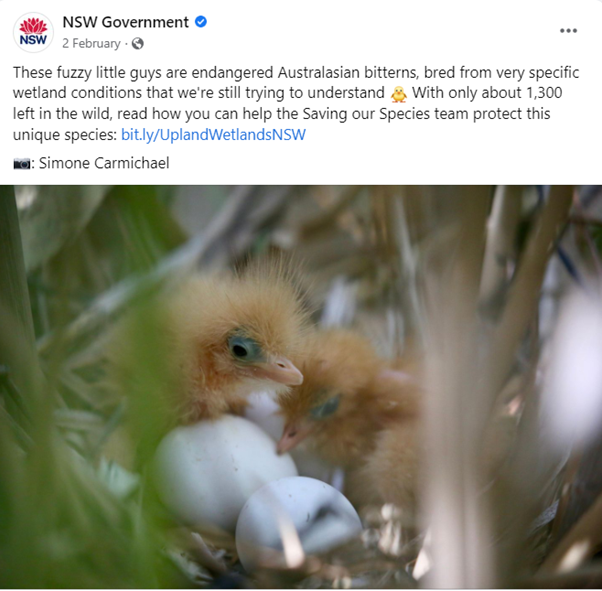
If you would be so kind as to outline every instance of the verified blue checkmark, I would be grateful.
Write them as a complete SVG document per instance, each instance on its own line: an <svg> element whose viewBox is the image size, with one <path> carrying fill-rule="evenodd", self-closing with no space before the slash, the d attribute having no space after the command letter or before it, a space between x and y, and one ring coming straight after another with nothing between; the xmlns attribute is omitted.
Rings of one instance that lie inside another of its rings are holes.
<svg viewBox="0 0 602 591"><path fill-rule="evenodd" d="M201 28L205 26L207 23L207 19L203 16L197 16L195 20L195 22L196 26Z"/></svg>

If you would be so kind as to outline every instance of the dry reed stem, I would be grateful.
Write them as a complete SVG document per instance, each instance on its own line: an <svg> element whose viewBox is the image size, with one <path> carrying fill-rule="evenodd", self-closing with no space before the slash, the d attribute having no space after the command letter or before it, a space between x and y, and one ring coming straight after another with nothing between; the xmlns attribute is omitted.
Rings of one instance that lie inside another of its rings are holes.
<svg viewBox="0 0 602 591"><path fill-rule="evenodd" d="M565 573L576 569L594 556L602 543L602 494L590 508L564 537L543 563L540 569L541 574L556 574Z"/></svg>
<svg viewBox="0 0 602 591"><path fill-rule="evenodd" d="M572 200L572 189L568 187L554 187L546 204L529 238L499 323L494 331L479 387L478 398L485 405L490 405L489 410L483 408L481 429L485 428L496 399L510 374L517 357L517 352L537 313L540 291L548 261L562 227L568 218ZM553 467L544 461L540 446L536 401L529 397L522 417L516 452L490 496L496 507L496 528L505 530L505 539L498 549L498 567L507 581L516 576L519 565L525 563L526 555L522 552L524 539L530 522L540 509L540 497ZM536 350L530 363L535 364L538 356Z"/></svg>
<svg viewBox="0 0 602 591"><path fill-rule="evenodd" d="M491 553L487 535L488 516L479 499L478 457L480 442L474 419L475 387L479 373L478 368L477 313L485 237L485 224L489 210L489 187L465 187L456 199L460 224L460 234L452 268L446 277L429 276L435 287L433 301L429 311L427 375L430 382L427 403L427 493L432 542L433 571L426 577L427 585L435 587L488 587L494 584Z"/></svg>
<svg viewBox="0 0 602 591"><path fill-rule="evenodd" d="M502 316L493 337L489 358L486 387L491 405L503 386L516 359L516 352L536 310L539 299L539 295L548 260L563 224L567 221L572 202L573 189L569 186L556 186L551 189L549 199L528 242L527 247L523 255Z"/></svg>
<svg viewBox="0 0 602 591"><path fill-rule="evenodd" d="M397 288L405 297L405 308L410 318L410 325L412 329L412 335L418 344L422 347L425 341L425 314L418 290L418 260L416 251L412 246L412 241L408 218L406 210L409 196L403 187L402 192L392 204L392 221L395 227L395 235L397 239L396 247L398 252L397 263L399 269L397 273Z"/></svg>
<svg viewBox="0 0 602 591"><path fill-rule="evenodd" d="M495 194L491 214L487 224L487 241L481 286L481 299L487 301L497 293L503 285L507 277L506 273L508 261L512 260L515 253L515 240L521 212L523 187L518 186L497 186Z"/></svg>

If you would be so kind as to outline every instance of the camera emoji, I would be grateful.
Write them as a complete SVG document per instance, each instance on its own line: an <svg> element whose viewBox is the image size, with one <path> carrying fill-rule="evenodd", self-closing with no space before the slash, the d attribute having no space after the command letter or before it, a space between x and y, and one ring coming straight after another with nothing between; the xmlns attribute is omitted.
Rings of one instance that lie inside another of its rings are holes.
<svg viewBox="0 0 602 591"><path fill-rule="evenodd" d="M27 158L14 158L14 169L30 169L31 167L31 159Z"/></svg>

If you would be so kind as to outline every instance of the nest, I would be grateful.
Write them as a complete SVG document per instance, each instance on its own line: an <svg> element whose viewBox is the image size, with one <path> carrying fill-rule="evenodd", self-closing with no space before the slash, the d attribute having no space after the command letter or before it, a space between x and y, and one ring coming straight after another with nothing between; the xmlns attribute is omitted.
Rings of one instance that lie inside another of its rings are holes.
<svg viewBox="0 0 602 591"><path fill-rule="evenodd" d="M602 529L599 431L559 452L538 423L547 360L566 296L576 290L599 295L602 212L599 188L537 187L144 187L26 187L4 188L0 200L0 325L0 520L0 581L4 587L146 587L403 588L421 585L562 587L600 585L602 574L597 561ZM314 286L315 322L327 326L353 326L374 340L385 358L401 355L410 341L428 352L429 389L425 433L427 439L420 522L407 527L394 507L375 507L363 513L364 535L322 556L307 556L302 566L284 570L263 568L250 575L241 570L231 537L173 526L118 438L129 403L107 380L106 343L123 314L156 290L196 270L230 267L269 250L289 252L304 260ZM495 461L484 471L478 456L482 446L490 446Z"/></svg>

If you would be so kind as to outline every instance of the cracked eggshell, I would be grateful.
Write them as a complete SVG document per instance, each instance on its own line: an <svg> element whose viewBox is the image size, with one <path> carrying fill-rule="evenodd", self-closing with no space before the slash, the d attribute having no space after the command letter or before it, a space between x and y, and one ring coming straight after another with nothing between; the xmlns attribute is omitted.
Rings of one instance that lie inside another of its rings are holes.
<svg viewBox="0 0 602 591"><path fill-rule="evenodd" d="M236 545L240 560L247 571L251 572L259 565L277 568L301 566L305 555L317 554L330 550L361 534L362 524L358 514L345 496L327 483L308 477L288 477L267 484L252 495L245 504L240 514L236 529Z"/></svg>
<svg viewBox="0 0 602 591"><path fill-rule="evenodd" d="M277 456L275 442L257 426L242 418L228 415L214 421L202 421L193 425L179 427L170 432L159 445L155 457L154 473L156 486L159 497L176 519L188 525L214 525L228 531L234 531L240 510L252 494L269 482L298 474L294 462L289 455Z"/></svg>

